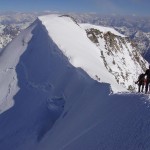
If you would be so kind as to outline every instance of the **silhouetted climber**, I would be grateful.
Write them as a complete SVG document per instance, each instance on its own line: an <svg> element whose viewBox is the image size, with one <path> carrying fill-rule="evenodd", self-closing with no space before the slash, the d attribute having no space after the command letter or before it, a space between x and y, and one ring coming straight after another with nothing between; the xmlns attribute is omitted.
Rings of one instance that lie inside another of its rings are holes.
<svg viewBox="0 0 150 150"><path fill-rule="evenodd" d="M146 70L145 75L147 76L146 79L145 94L146 93L148 92L148 88L150 81L150 67L149 65L149 69Z"/></svg>
<svg viewBox="0 0 150 150"><path fill-rule="evenodd" d="M138 84L138 92L143 92L144 87L145 83L145 74L140 74L137 81L134 83ZM141 88L142 86L142 90Z"/></svg>

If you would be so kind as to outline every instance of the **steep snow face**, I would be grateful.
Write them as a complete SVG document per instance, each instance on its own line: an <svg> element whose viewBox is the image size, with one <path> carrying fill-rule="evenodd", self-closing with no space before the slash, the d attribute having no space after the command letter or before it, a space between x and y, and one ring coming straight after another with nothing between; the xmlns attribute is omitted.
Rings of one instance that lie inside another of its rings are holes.
<svg viewBox="0 0 150 150"><path fill-rule="evenodd" d="M24 31L15 39L14 39L12 43L5 48L1 50L0 55L0 81L1 85L0 88L1 92L0 95L0 113L1 113L13 106L14 103L13 99L15 98L13 96L18 92L19 88L17 84L18 84L17 74L16 71L16 67L19 61L21 55L23 54L27 47L27 44L30 40L32 36L32 34L31 32L35 26L35 24L31 27L29 28ZM23 41L27 43L25 45L23 42Z"/></svg>
<svg viewBox="0 0 150 150"><path fill-rule="evenodd" d="M106 28L98 26L87 24L82 24L82 28L83 27L86 29L87 35L92 42L96 44L99 49L101 54L101 58L102 58L106 68L115 78L119 85L120 84L121 84L125 87L130 90L134 90L135 86L134 82L137 80L137 76L146 70L146 66L148 66L148 63L144 60L134 43L129 40L130 39L122 35L113 29L109 28Z"/></svg>
<svg viewBox="0 0 150 150"><path fill-rule="evenodd" d="M116 81L114 77L109 73L104 65L103 61L100 57L100 52L96 45L93 44L88 38L86 33L84 29L77 24L69 17L64 16L50 15L52 16L47 16L41 17L39 18L45 26L49 34L55 43L57 43L58 47L69 60L72 65L76 67L79 67L85 70L92 78L96 80L100 80L100 82L103 82L110 83L112 88L114 92L121 91L125 91L126 89L120 86L119 85Z"/></svg>
<svg viewBox="0 0 150 150"><path fill-rule="evenodd" d="M143 95L127 94L119 94L111 95L109 84L104 83L100 83L93 79L81 68L76 68L70 64L67 57L62 53L63 51L57 46L64 46L54 42L54 37L56 37L52 34L53 39L40 20L37 20L9 44L0 54L0 66L1 70L0 75L0 104L0 108L1 112L0 117L0 149L5 150L61 150L85 150L110 149L135 150L145 149L150 147L149 138L150 111L147 97ZM85 30L77 25L72 24L72 20L67 17L60 17L48 16L49 19L60 23L71 22L66 25L68 28L73 25L73 29L80 35L82 31L84 35L83 41L89 41L87 36ZM97 48L91 41L89 45L97 52ZM105 71L105 77L109 79L110 81L107 69ZM96 55L89 52L93 58L97 59ZM79 59L80 64L82 62L84 67L84 61ZM101 65L101 69L106 68ZM114 83L113 86L117 89ZM65 33L69 34L67 31Z"/></svg>
<svg viewBox="0 0 150 150"><path fill-rule="evenodd" d="M134 90L136 86L134 82L137 80L139 74L146 70L147 63L132 45L132 43L122 35L115 30L114 29L86 24L79 25L73 21L70 17L62 16L57 16L53 15L48 20L49 16L40 17L40 19L47 29L49 34L52 38L57 44L60 49L63 53L65 55L68 57L70 62L76 67L80 67L84 69L93 79L100 80L100 82L110 83L113 91L116 92L120 91L124 91L125 89ZM92 42L89 40L91 38Z"/></svg>
<svg viewBox="0 0 150 150"><path fill-rule="evenodd" d="M67 112L69 108L74 110L74 106L78 106L82 100L94 100L99 101L99 90L106 91L102 94L106 95L110 93L109 85L105 84L101 84L90 78L90 76L80 68L75 68L68 62L68 58L64 56L62 52L48 34L46 29L39 20L38 20L23 32L9 44L6 48L2 50L0 57L0 65L1 69L0 76L0 87L1 91L0 98L1 102L0 107L1 112L0 119L0 148L6 150L26 150L37 149L36 148L49 130L50 131L56 121L64 111L65 107ZM64 117L68 114L65 111ZM96 89L97 86L102 88ZM87 95L88 92L91 95Z"/></svg>
<svg viewBox="0 0 150 150"><path fill-rule="evenodd" d="M31 149L32 145L37 144L43 137L48 130L50 130L56 120L60 115L63 111L66 99L66 95L64 93L65 87L68 87L69 81L72 82L72 76L75 76L73 82L74 82L79 78L81 73L79 72L68 63L67 58L63 56L61 52L55 44L48 35L46 30L39 20L38 20L16 38L1 52L0 59L0 66L1 70L0 75L0 91L1 89L0 98L0 108L1 112L0 119L0 149L9 150L18 150L23 149L27 150ZM74 86L80 86L78 85L74 84ZM75 75L80 74L77 76Z"/></svg>

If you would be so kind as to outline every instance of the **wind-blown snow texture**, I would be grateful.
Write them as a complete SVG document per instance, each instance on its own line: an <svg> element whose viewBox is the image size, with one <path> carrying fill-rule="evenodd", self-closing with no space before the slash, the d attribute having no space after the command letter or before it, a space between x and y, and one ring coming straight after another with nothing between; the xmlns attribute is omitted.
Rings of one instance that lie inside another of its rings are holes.
<svg viewBox="0 0 150 150"><path fill-rule="evenodd" d="M41 20L38 20L24 31L7 46L0 54L0 65L1 70L0 75L0 91L1 89L0 98L0 108L1 112L0 119L0 149L5 150L78 150L114 150L118 149L123 150L133 150L149 149L150 147L149 137L150 133L150 110L148 97L141 94L125 94L121 93L110 95L110 85L106 83L102 83L98 82L89 76L81 67L77 68L70 64L67 57L62 53L60 47L64 45L58 45L57 41L51 38L51 33L49 33ZM115 84L112 83L119 92L119 85ZM93 43L93 49L96 51L95 45ZM110 76L105 72L106 77ZM64 20L69 19L64 17Z"/></svg>

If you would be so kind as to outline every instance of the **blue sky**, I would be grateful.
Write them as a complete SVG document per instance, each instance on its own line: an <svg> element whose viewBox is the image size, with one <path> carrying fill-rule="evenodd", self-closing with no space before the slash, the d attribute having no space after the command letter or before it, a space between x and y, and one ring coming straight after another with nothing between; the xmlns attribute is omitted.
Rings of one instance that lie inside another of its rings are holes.
<svg viewBox="0 0 150 150"><path fill-rule="evenodd" d="M131 15L144 15L149 16L150 14L150 0L0 0L0 11L49 11L54 11L73 12L90 12L94 13L111 14Z"/></svg>

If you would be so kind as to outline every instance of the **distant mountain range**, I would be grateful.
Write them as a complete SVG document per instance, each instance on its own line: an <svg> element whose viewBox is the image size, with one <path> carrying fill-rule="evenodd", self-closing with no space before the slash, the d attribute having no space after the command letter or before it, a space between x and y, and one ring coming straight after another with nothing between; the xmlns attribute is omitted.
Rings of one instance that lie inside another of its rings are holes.
<svg viewBox="0 0 150 150"><path fill-rule="evenodd" d="M21 31L26 28L35 20L36 16L37 15L32 14L20 13L12 13L8 12L10 13L0 13L0 48L4 48L13 38L17 36L20 32Z"/></svg>
<svg viewBox="0 0 150 150"><path fill-rule="evenodd" d="M89 23L97 25L100 25L108 27L112 27L116 29L116 30L130 38L130 39L134 41L142 55L150 62L150 60L148 56L150 49L150 17L146 17L128 16L117 16L113 15L107 16L109 15L90 14L86 13L83 14L67 13L72 16L76 19L77 22L82 23ZM0 13L0 48L2 48L6 46L15 36L19 34L22 29L24 29L32 23L37 17L37 16L54 13L53 12L45 11L47 12L33 13L26 13L14 12ZM59 13L60 12L55 12L55 13Z"/></svg>

